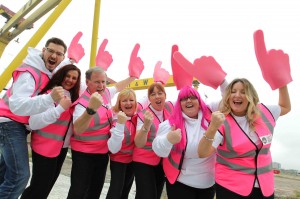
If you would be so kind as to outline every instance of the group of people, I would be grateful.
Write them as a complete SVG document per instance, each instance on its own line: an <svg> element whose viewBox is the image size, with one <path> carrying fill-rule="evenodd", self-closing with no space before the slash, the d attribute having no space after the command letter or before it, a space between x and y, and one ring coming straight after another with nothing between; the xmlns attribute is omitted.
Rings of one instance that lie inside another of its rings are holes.
<svg viewBox="0 0 300 199"><path fill-rule="evenodd" d="M134 90L124 87L140 76L144 68L142 60L137 56L139 45L135 46L130 58L129 77L117 83L112 87L106 87L107 77L104 67L92 67L85 72L86 89L80 93L81 71L73 64L67 64L55 70L64 58L67 48L63 41L57 38L50 38L41 52L31 49L22 66L14 70L12 87L8 90L0 105L0 148L1 152L0 167L0 198L16 199L21 195L21 199L30 198L42 199L47 198L59 174L69 147L72 153L71 184L67 199L99 199L102 190L109 160L111 175L110 185L106 199L127 198L134 180L136 185L136 199L160 199L165 184L169 199L185 198L230 199L254 198L270 199L274 198L274 184L270 148L276 120L290 111L291 107L287 86L292 81L287 55L282 51L266 50L262 30L254 33L255 50L264 78L273 90L279 89L278 105L266 105L261 103L253 85L246 78L237 78L229 83L225 80L226 74L213 57L201 57L191 63L177 50L172 50L171 59L174 81L179 92L176 102L167 101L167 94L164 87L166 75L156 71L154 83L149 86L146 100L137 99ZM221 91L220 98L210 103L205 102L197 90L192 87L190 81L177 81L181 78L192 79L194 76L202 83L215 89L219 87ZM31 130L32 168L32 176L29 186L25 189L30 175L26 137ZM281 74L273 73L274 67L280 67ZM112 106L111 99L117 97L116 103Z"/></svg>

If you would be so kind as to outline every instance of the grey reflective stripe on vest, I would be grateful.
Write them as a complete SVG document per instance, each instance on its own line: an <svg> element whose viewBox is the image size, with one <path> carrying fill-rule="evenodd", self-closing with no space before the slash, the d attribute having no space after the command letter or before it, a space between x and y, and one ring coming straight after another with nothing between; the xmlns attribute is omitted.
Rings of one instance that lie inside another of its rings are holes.
<svg viewBox="0 0 300 199"><path fill-rule="evenodd" d="M156 128L154 124L152 124L150 128L150 135L147 139L147 143L148 142L152 143L155 137L156 132ZM147 150L152 151L152 146L146 146L142 147L143 149Z"/></svg>
<svg viewBox="0 0 300 199"><path fill-rule="evenodd" d="M74 135L74 138L77 140L84 141L88 141L103 140L107 140L109 137L109 135L107 134L103 135L91 136L86 136Z"/></svg>
<svg viewBox="0 0 300 199"><path fill-rule="evenodd" d="M169 162L174 168L179 169L179 164L176 163L172 158L170 154L169 153L168 160Z"/></svg>
<svg viewBox="0 0 300 199"><path fill-rule="evenodd" d="M50 133L39 130L35 131L35 133L36 133L43 137L59 141L63 141L64 140L64 136L62 136L54 134L50 134Z"/></svg>
<svg viewBox="0 0 300 199"><path fill-rule="evenodd" d="M133 154L133 151L131 150L120 150L121 153L126 154L131 154L129 155Z"/></svg>
<svg viewBox="0 0 300 199"><path fill-rule="evenodd" d="M167 111L171 114L172 114L172 110L169 104L170 103L165 103L165 106L164 106Z"/></svg>
<svg viewBox="0 0 300 199"><path fill-rule="evenodd" d="M89 127L86 131L95 131L103 128L110 125L109 119L108 121L107 119L104 123L100 124L99 118L97 118L97 121L95 118L94 122L95 120L95 123L93 127ZM100 117L98 115L98 114L95 114L95 117Z"/></svg>
<svg viewBox="0 0 300 199"><path fill-rule="evenodd" d="M89 101L90 98L85 94L81 96L83 97L82 98L86 100L87 101Z"/></svg>
<svg viewBox="0 0 300 199"><path fill-rule="evenodd" d="M153 123L150 128L150 135L148 139L147 140L147 141L152 143L155 138L156 132L157 132L156 127Z"/></svg>
<svg viewBox="0 0 300 199"><path fill-rule="evenodd" d="M249 174L254 174L256 170L255 168L249 168L239 165L233 163L229 163L228 165L228 162L220 157L221 156L217 156L217 161L222 164L227 165L230 169L238 171ZM268 165L263 167L257 168L257 173L258 175L261 174L267 173L271 171L272 169L272 163Z"/></svg>
<svg viewBox="0 0 300 199"><path fill-rule="evenodd" d="M232 163L230 163L225 160L219 156L217 156L217 162L221 164L225 165L231 169L234 170L243 172L249 174L254 174L256 170L255 168L250 168L239 165Z"/></svg>
<svg viewBox="0 0 300 199"><path fill-rule="evenodd" d="M146 146L142 147L142 148L149 151L153 151L152 148L152 146Z"/></svg>
<svg viewBox="0 0 300 199"><path fill-rule="evenodd" d="M262 167L261 167L257 169L257 173L258 175L261 174L267 173L271 171L272 169L272 163L269 164L269 165Z"/></svg>
<svg viewBox="0 0 300 199"><path fill-rule="evenodd" d="M170 154L168 156L168 160L169 162L174 168L179 169L180 165L181 164L176 163L173 159L171 155L171 153ZM182 154L183 150L177 150L174 145L172 148L172 151L171 152L173 151L176 150L176 153L181 154Z"/></svg>
<svg viewBox="0 0 300 199"><path fill-rule="evenodd" d="M259 109L261 114L261 117L264 122L268 128L271 133L273 134L274 128L273 126L263 112Z"/></svg>
<svg viewBox="0 0 300 199"><path fill-rule="evenodd" d="M2 99L3 99L6 105L9 106L9 99L7 95L8 94L5 94Z"/></svg>
<svg viewBox="0 0 300 199"><path fill-rule="evenodd" d="M225 136L226 138L226 143L229 143L225 145L227 146L227 147L231 152L232 154L229 156L235 156L238 154L233 150L232 145L232 140L231 136ZM224 123L225 131L225 135L231 135L231 130L229 124L227 120L225 120Z"/></svg>
<svg viewBox="0 0 300 199"><path fill-rule="evenodd" d="M259 154L268 154L270 150L270 148L262 148L259 152Z"/></svg>
<svg viewBox="0 0 300 199"><path fill-rule="evenodd" d="M54 124L58 125L67 126L69 125L69 121L61 120L59 120L54 123Z"/></svg>
<svg viewBox="0 0 300 199"><path fill-rule="evenodd" d="M125 141L126 145L129 145L130 144L130 140L131 136L130 135L130 131L125 124L125 130L124 128L125 134Z"/></svg>
<svg viewBox="0 0 300 199"><path fill-rule="evenodd" d="M246 153L242 154L230 153L227 152L229 151L225 151L221 149L217 149L218 153L219 154L224 157L227 158L237 158L250 157L254 157L256 156L256 152L254 151L250 151Z"/></svg>
<svg viewBox="0 0 300 199"><path fill-rule="evenodd" d="M38 95L38 92L39 94L41 90L41 86L43 82L42 81L42 77L41 79L42 76L41 71L33 67L31 67L36 73L38 75L39 79L38 86L37 84L37 89L34 94L34 95Z"/></svg>

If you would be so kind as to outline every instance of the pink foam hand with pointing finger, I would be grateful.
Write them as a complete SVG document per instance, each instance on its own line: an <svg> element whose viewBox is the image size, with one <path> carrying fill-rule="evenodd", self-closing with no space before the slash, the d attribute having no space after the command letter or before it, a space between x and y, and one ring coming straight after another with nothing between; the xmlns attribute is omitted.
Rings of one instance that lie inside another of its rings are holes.
<svg viewBox="0 0 300 199"><path fill-rule="evenodd" d="M164 86L168 80L170 76L169 72L166 69L162 68L161 67L162 62L160 61L158 61L155 66L154 72L153 74L154 82L161 82Z"/></svg>
<svg viewBox="0 0 300 199"><path fill-rule="evenodd" d="M72 40L68 49L68 58L74 60L76 64L77 63L80 61L85 54L84 49L80 43L79 42L79 41L83 34L80 30L74 37Z"/></svg>
<svg viewBox="0 0 300 199"><path fill-rule="evenodd" d="M96 64L96 66L103 68L106 72L107 70L113 61L112 56L108 51L105 51L106 46L108 42L108 40L106 39L104 39L100 46L99 46L95 62Z"/></svg>
<svg viewBox="0 0 300 199"><path fill-rule="evenodd" d="M174 56L174 58L185 71L194 77L195 77L203 84L211 87L215 89L217 89L219 85L223 82L227 74L225 73L221 67L215 60L212 56L203 56L197 59L195 59L193 64L189 61L179 52L175 52L173 56Z"/></svg>
<svg viewBox="0 0 300 199"><path fill-rule="evenodd" d="M137 44L135 45L130 57L130 61L128 66L129 74L130 77L134 77L138 79L139 78L141 74L144 69L144 64L141 58L139 56L138 58L138 53L140 46L141 45Z"/></svg>
<svg viewBox="0 0 300 199"><path fill-rule="evenodd" d="M203 56L194 60L194 70L192 70L193 73L196 78L202 83L215 89L217 89L222 83L225 79L227 73L223 71L222 67L219 64L212 56Z"/></svg>
<svg viewBox="0 0 300 199"><path fill-rule="evenodd" d="M172 47L171 54L171 63L173 76L173 80L176 86L177 90L179 90L185 86L190 85L192 85L193 77L193 75L191 75L187 72L184 70L184 66L182 67L174 58L174 53L178 51L178 47L177 45L173 45Z"/></svg>
<svg viewBox="0 0 300 199"><path fill-rule="evenodd" d="M273 49L267 51L265 44L263 32L262 30L258 30L254 32L254 44L256 57L262 73L263 77L265 80L270 86L272 90L283 87L284 86L291 82L292 80L289 61L289 56L281 50L277 50Z"/></svg>

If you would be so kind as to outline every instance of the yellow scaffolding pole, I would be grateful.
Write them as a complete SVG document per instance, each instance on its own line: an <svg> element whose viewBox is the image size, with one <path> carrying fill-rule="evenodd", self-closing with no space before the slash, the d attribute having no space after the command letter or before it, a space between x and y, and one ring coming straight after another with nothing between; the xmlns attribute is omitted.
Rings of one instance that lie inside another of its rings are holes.
<svg viewBox="0 0 300 199"><path fill-rule="evenodd" d="M91 45L90 65L90 67L92 67L96 65L95 61L97 50L98 31L99 27L100 15L100 10L101 0L95 0L94 12L93 29Z"/></svg>

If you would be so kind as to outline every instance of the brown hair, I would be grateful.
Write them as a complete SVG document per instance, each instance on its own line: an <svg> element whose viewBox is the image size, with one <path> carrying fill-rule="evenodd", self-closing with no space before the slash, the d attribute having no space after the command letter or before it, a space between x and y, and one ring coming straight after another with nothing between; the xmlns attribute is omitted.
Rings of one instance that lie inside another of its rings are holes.
<svg viewBox="0 0 300 199"><path fill-rule="evenodd" d="M55 37L53 37L49 39L46 41L45 47L48 47L50 43L54 43L54 44L63 46L64 48L64 53L66 53L67 49L67 47L63 40L60 39Z"/></svg>
<svg viewBox="0 0 300 199"><path fill-rule="evenodd" d="M161 91L166 95L165 89L163 85L160 83L154 82L156 83L151 84L148 88L148 98L149 100L150 96L152 92L153 94L154 88L156 88L160 91Z"/></svg>
<svg viewBox="0 0 300 199"><path fill-rule="evenodd" d="M76 83L73 88L72 87L69 91L71 96L71 101L73 102L77 100L79 96L80 85L81 77L81 72L79 68L72 64L70 64L64 66L55 72L54 74L48 83L43 90L39 93L41 94L45 93L49 90L53 89L56 86L62 86L62 81L63 83L64 79L68 73L70 71L74 70L78 72L78 78Z"/></svg>

